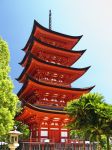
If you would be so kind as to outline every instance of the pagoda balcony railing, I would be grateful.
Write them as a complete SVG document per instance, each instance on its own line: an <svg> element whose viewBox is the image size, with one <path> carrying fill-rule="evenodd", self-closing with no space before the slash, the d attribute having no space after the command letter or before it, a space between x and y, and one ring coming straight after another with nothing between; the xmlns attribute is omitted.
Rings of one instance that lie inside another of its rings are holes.
<svg viewBox="0 0 112 150"><path fill-rule="evenodd" d="M62 111L65 105L61 106L59 105L61 104L56 103L58 104L50 104L46 102L48 101L41 103L36 103L35 106L37 106L41 108L49 109L56 110L61 110Z"/></svg>
<svg viewBox="0 0 112 150"><path fill-rule="evenodd" d="M42 142L36 142L36 139L31 139L28 141L21 141L20 143L20 147L16 150L96 150L97 148L97 144L95 143L91 143L88 141L84 141L86 142L79 140L69 140L65 142L60 143Z"/></svg>
<svg viewBox="0 0 112 150"><path fill-rule="evenodd" d="M67 83L62 80L57 79L53 78L55 79L51 78L53 79L45 78L44 79L42 78L40 79L36 79L39 80L41 82L48 84L59 86L64 87L71 87L70 83Z"/></svg>

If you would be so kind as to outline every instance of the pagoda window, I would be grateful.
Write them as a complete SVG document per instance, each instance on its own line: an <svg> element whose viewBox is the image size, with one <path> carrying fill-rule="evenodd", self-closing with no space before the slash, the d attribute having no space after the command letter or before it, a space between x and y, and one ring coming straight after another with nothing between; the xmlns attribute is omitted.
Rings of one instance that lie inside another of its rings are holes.
<svg viewBox="0 0 112 150"><path fill-rule="evenodd" d="M48 131L41 131L41 136L48 136Z"/></svg>
<svg viewBox="0 0 112 150"><path fill-rule="evenodd" d="M67 43L62 41L59 41L55 39L52 39L41 34L40 35L39 33L37 38L41 40L42 42L52 45L56 47L61 48L63 47L64 48ZM54 41L55 41L55 42L54 43Z"/></svg>
<svg viewBox="0 0 112 150"><path fill-rule="evenodd" d="M58 126L58 123L55 123L56 126Z"/></svg>
<svg viewBox="0 0 112 150"><path fill-rule="evenodd" d="M66 139L61 139L61 142L64 143L66 142Z"/></svg>
<svg viewBox="0 0 112 150"><path fill-rule="evenodd" d="M53 73L53 77L58 77L58 74L57 73Z"/></svg>
<svg viewBox="0 0 112 150"><path fill-rule="evenodd" d="M47 77L42 78L45 80L49 80L49 78Z"/></svg>
<svg viewBox="0 0 112 150"><path fill-rule="evenodd" d="M58 79L52 78L51 81L56 82L57 80Z"/></svg>
<svg viewBox="0 0 112 150"><path fill-rule="evenodd" d="M31 94L33 95L31 99L30 97L30 103L37 105L35 104L39 105L40 104L44 105L47 104L49 106L54 106L56 107L61 106L59 107L65 106L66 102L65 100L68 99L66 95L60 95L56 93L51 95L51 93L47 92L46 93L42 93L38 94L38 91L35 91L35 92ZM37 97L36 95L37 93Z"/></svg>
<svg viewBox="0 0 112 150"><path fill-rule="evenodd" d="M61 137L67 137L68 136L67 133L68 132L62 131L61 132Z"/></svg>
<svg viewBox="0 0 112 150"><path fill-rule="evenodd" d="M52 43L53 46L56 46L56 42L54 40Z"/></svg>
<svg viewBox="0 0 112 150"><path fill-rule="evenodd" d="M67 96L66 95L62 95L62 98L66 98Z"/></svg>
<svg viewBox="0 0 112 150"><path fill-rule="evenodd" d="M38 137L38 131L36 131L36 137Z"/></svg>
<svg viewBox="0 0 112 150"><path fill-rule="evenodd" d="M62 80L57 81L60 83L61 83L64 81Z"/></svg>
<svg viewBox="0 0 112 150"><path fill-rule="evenodd" d="M56 56L52 56L51 59L55 62L57 58Z"/></svg>
<svg viewBox="0 0 112 150"><path fill-rule="evenodd" d="M51 94L49 93L45 93L44 96L49 96Z"/></svg>
<svg viewBox="0 0 112 150"><path fill-rule="evenodd" d="M32 104L35 103L38 99L35 95L33 95L27 98L29 100L26 100Z"/></svg>
<svg viewBox="0 0 112 150"><path fill-rule="evenodd" d="M44 97L43 99L44 101L48 101L48 98Z"/></svg>
<svg viewBox="0 0 112 150"><path fill-rule="evenodd" d="M52 98L51 101L56 102L58 102L57 99Z"/></svg>
<svg viewBox="0 0 112 150"><path fill-rule="evenodd" d="M58 96L60 94L54 94L54 96Z"/></svg>
<svg viewBox="0 0 112 150"><path fill-rule="evenodd" d="M69 58L64 56L56 55L56 56L53 54L52 53L46 53L44 50L41 50L41 51L39 50L39 52L36 52L36 56L43 60L47 62L57 63L56 64L62 64L62 65L66 65L68 61ZM40 49L40 48L39 48ZM64 60L64 61L63 61Z"/></svg>
<svg viewBox="0 0 112 150"><path fill-rule="evenodd" d="M61 73L60 78L64 78L64 75L62 74Z"/></svg>
<svg viewBox="0 0 112 150"><path fill-rule="evenodd" d="M53 123L50 124L53 125L54 125L54 121Z"/></svg>
<svg viewBox="0 0 112 150"><path fill-rule="evenodd" d="M65 103L65 101L63 100L59 101L62 103Z"/></svg>
<svg viewBox="0 0 112 150"><path fill-rule="evenodd" d="M51 73L50 72L46 72L46 76L50 76Z"/></svg>

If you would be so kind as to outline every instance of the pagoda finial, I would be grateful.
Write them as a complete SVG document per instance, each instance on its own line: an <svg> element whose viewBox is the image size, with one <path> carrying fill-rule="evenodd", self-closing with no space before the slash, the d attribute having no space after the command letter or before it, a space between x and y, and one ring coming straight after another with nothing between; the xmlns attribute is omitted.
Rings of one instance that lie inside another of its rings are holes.
<svg viewBox="0 0 112 150"><path fill-rule="evenodd" d="M49 10L49 29L52 30L52 25L51 27L52 23L52 19L51 17L52 15L51 10Z"/></svg>

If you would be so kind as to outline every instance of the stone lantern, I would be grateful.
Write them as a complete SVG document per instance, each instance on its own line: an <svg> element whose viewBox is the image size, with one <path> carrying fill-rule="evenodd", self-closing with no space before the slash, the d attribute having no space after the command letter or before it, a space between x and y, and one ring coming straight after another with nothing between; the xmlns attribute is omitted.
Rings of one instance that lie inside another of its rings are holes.
<svg viewBox="0 0 112 150"><path fill-rule="evenodd" d="M22 134L22 133L16 130L18 128L14 127L16 129L14 130L9 132L10 137L8 146L10 149L11 150L15 150L19 145L18 140L18 136Z"/></svg>

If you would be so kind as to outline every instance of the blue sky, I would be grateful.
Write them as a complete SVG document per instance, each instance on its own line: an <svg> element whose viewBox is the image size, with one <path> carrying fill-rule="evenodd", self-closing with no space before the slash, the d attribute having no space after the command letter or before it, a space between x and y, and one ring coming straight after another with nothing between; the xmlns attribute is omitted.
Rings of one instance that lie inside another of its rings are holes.
<svg viewBox="0 0 112 150"><path fill-rule="evenodd" d="M52 29L59 32L70 35L78 36L83 34L83 37L74 49L77 50L88 49L78 62L74 64L73 67L85 67L91 65L91 67L87 73L73 84L74 87L80 87L80 88L89 86L96 85L93 92L97 92L102 93L105 97L105 101L112 104L112 91L111 93L112 87L112 0L21 0L17 1L13 0L0 0L0 35L3 39L7 41L10 49L11 57L11 61L10 63L11 67L11 71L10 75L14 83L15 87L14 92L17 93L21 86L15 79L19 76L23 68L18 64L22 59L25 53L21 49L23 48L31 32L33 24L35 18L42 26L48 27L48 17L49 9L53 10L52 11Z"/></svg>

